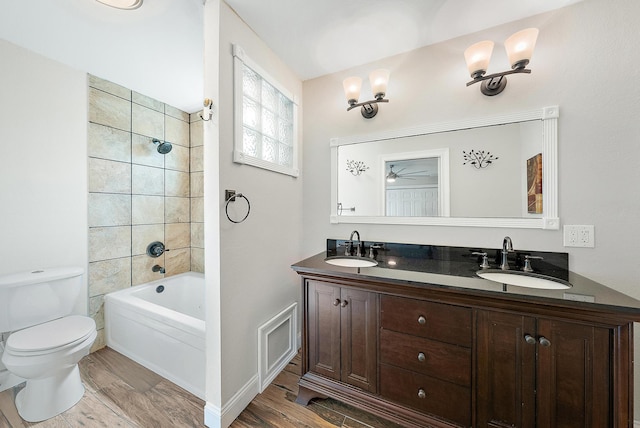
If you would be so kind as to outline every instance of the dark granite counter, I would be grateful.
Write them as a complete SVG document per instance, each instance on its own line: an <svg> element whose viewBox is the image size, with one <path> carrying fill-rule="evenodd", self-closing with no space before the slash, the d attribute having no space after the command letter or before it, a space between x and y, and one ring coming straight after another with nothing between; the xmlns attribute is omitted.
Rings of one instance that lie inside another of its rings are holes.
<svg viewBox="0 0 640 428"><path fill-rule="evenodd" d="M617 312L626 314L635 321L640 321L640 301L568 270L568 255L564 253L555 253L524 251L517 251L510 256L511 269L521 269L523 255L528 254L543 257L543 260L534 260L534 269L537 273L565 280L571 283L572 288L559 290L537 289L506 285L480 278L476 274L480 267L481 258L472 252L487 252L493 268L497 264L500 251L475 248L383 243L383 248L377 250L372 254L379 265L372 267L360 268L333 266L325 262L325 258L343 254L342 245L344 241L328 240L326 251L294 264L292 268L300 274L306 273L332 277L359 280L382 281L413 287L447 289L457 292L463 291L473 295L488 297L510 297L533 303L548 304L561 304L565 307L613 309ZM370 255L367 244L366 256Z"/></svg>

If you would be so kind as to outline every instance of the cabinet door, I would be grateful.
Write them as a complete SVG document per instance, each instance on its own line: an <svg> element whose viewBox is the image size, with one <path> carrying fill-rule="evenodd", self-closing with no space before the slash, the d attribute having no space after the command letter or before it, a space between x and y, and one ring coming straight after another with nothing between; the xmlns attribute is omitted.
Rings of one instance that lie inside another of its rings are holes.
<svg viewBox="0 0 640 428"><path fill-rule="evenodd" d="M538 319L538 427L573 427L577 428L592 427L612 427L610 402L611 368L611 331L607 328L543 319Z"/></svg>
<svg viewBox="0 0 640 428"><path fill-rule="evenodd" d="M370 392L377 392L377 331L378 295L374 293L347 288L343 288L341 293L342 301L340 305L341 309L341 361L342 367L341 380L345 382Z"/></svg>
<svg viewBox="0 0 640 428"><path fill-rule="evenodd" d="M513 314L488 311L477 311L477 427L500 428L504 427L531 428L535 426L535 391L536 323L535 318ZM529 344L526 339L528 334L530 338ZM543 424L539 427L552 427Z"/></svg>
<svg viewBox="0 0 640 428"><path fill-rule="evenodd" d="M340 287L316 281L308 280L307 320L308 324L308 356L309 370L336 380L340 380L341 369L340 362L340 324L341 300Z"/></svg>

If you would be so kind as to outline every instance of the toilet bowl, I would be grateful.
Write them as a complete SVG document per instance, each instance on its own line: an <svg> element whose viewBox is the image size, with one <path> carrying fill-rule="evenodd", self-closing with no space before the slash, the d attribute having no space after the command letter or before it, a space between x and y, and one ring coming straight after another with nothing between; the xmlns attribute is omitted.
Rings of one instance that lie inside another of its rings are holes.
<svg viewBox="0 0 640 428"><path fill-rule="evenodd" d="M15 404L21 417L30 423L48 419L70 408L82 398L84 391L77 364L82 357L88 354L97 334L95 323L92 318L75 314L75 309L82 300L83 278L84 269L77 267L54 267L0 276L0 360L5 369L0 372L0 391L26 380L26 386L16 395ZM3 343L2 337L8 337Z"/></svg>
<svg viewBox="0 0 640 428"><path fill-rule="evenodd" d="M91 318L79 315L70 315L14 332L8 337L2 357L2 362L9 372L26 380L26 386L17 394L15 402L18 412L23 419L29 422L36 422L48 419L61 413L73 406L82 398L84 391L79 372L78 363L89 351L97 335L95 321Z"/></svg>

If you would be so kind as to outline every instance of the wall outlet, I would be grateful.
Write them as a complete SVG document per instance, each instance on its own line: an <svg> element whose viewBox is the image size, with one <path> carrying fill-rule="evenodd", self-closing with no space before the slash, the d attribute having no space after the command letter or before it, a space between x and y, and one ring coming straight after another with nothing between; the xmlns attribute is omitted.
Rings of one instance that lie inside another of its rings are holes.
<svg viewBox="0 0 640 428"><path fill-rule="evenodd" d="M594 225L566 225L563 227L564 247L585 247L594 248L595 246Z"/></svg>

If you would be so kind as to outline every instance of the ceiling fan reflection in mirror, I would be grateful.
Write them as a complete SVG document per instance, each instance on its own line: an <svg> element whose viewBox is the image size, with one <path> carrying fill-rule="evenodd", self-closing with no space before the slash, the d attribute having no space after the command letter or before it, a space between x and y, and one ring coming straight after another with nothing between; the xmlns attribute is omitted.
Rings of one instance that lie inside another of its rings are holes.
<svg viewBox="0 0 640 428"><path fill-rule="evenodd" d="M389 170L386 176L386 180L388 183L392 183L399 179L403 179L414 180L419 177L429 177L433 175L427 170L421 171L402 172L407 170L407 168L402 168L396 171L393 170L394 166L395 165L391 164Z"/></svg>

